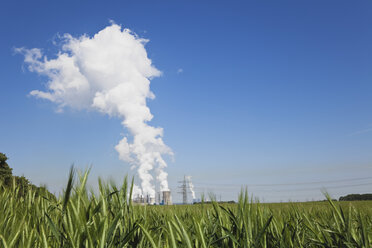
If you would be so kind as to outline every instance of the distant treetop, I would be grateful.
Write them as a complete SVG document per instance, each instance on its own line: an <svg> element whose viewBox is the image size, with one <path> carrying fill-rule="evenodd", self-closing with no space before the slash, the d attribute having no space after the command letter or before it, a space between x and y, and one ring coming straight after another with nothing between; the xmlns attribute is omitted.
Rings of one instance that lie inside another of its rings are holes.
<svg viewBox="0 0 372 248"><path fill-rule="evenodd" d="M8 158L4 153L0 153L0 182L1 182L6 186L10 186L12 182L12 168L10 168L6 161L8 160Z"/></svg>

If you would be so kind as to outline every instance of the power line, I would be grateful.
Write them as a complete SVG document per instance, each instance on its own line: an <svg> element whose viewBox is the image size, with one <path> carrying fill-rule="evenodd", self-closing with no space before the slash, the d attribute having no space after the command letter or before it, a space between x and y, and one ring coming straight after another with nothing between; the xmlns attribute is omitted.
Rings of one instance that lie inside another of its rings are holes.
<svg viewBox="0 0 372 248"><path fill-rule="evenodd" d="M278 190L274 189L269 190L269 189L262 190L258 190L258 192L288 192L305 191L309 191L318 190L325 189L323 190L332 189L342 188L351 187L356 187L361 186L372 185L372 182L367 182L369 183L353 184L343 185L331 186L323 187L325 186L319 187L308 188L290 189L282 189ZM211 188L195 187L196 189L205 190L216 190L215 188ZM229 191L233 190L234 191L236 189L228 188L224 188L220 189L216 189L219 191Z"/></svg>
<svg viewBox="0 0 372 248"><path fill-rule="evenodd" d="M372 182L370 182L368 183L357 184L351 185L343 185L333 186L323 187L311 188L307 188L295 189L292 191L304 191L317 190L322 189L326 190L329 189L333 189L349 187L356 187L361 186L372 185ZM277 192L282 192L286 190L273 190Z"/></svg>
<svg viewBox="0 0 372 248"><path fill-rule="evenodd" d="M204 183L194 182L194 184L199 185L208 185L213 186L213 185L217 186L230 187L240 187L244 186L249 187L259 187L278 186L287 186L302 185L321 184L342 182L355 181L361 180L372 179L372 177L362 177L360 178L343 179L337 180L320 181L306 182L288 183L268 184L247 184L243 185L235 184L222 184Z"/></svg>

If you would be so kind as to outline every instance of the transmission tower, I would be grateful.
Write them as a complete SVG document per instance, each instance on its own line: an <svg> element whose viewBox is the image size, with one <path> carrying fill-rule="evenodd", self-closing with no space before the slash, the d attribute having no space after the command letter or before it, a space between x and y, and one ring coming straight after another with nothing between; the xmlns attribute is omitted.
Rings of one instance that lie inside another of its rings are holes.
<svg viewBox="0 0 372 248"><path fill-rule="evenodd" d="M177 192L181 194L182 194L183 200L183 204L187 204L187 193L189 186L186 179L186 176L183 177L185 178L181 181L178 182L181 183L181 186L177 187L181 189L181 192Z"/></svg>

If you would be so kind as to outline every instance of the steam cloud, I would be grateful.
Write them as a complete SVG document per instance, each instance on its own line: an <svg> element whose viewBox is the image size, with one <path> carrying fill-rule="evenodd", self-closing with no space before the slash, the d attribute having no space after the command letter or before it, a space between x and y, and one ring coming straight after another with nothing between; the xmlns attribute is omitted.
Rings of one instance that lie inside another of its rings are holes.
<svg viewBox="0 0 372 248"><path fill-rule="evenodd" d="M147 98L151 99L155 97L150 88L150 80L161 75L161 72L154 67L146 52L145 45L148 41L139 37L128 29L122 29L118 24L112 24L91 37L84 35L76 38L67 33L63 37L63 45L55 59L49 59L43 55L40 49L35 48L31 49L17 48L16 50L24 55L29 70L45 76L49 79L46 86L46 91L34 90L29 94L37 98L46 99L57 104L59 112L66 107L82 110L96 110L108 115L120 118L124 127L132 134L132 141L125 137L117 144L115 148L119 154L120 159L128 162L136 167L141 181L142 194L155 197L152 171L156 172L156 178L160 184L160 190L168 190L167 174L164 170L167 165L162 156L166 154L172 154L171 149L162 141L163 129L158 127L152 127L148 123L153 117L146 103Z"/></svg>
<svg viewBox="0 0 372 248"><path fill-rule="evenodd" d="M190 191L191 191L192 197L194 199L196 198L195 195L194 187L192 182L191 180L191 176L187 176L186 178L187 178L188 183Z"/></svg>

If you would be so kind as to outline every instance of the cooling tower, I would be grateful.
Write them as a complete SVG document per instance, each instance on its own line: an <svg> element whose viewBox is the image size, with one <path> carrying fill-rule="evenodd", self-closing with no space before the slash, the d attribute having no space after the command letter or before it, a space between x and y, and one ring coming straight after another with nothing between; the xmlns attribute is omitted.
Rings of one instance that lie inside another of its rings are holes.
<svg viewBox="0 0 372 248"><path fill-rule="evenodd" d="M165 205L169 205L173 204L171 202L171 192L169 191L164 191L162 192L163 196L163 200L162 203Z"/></svg>

